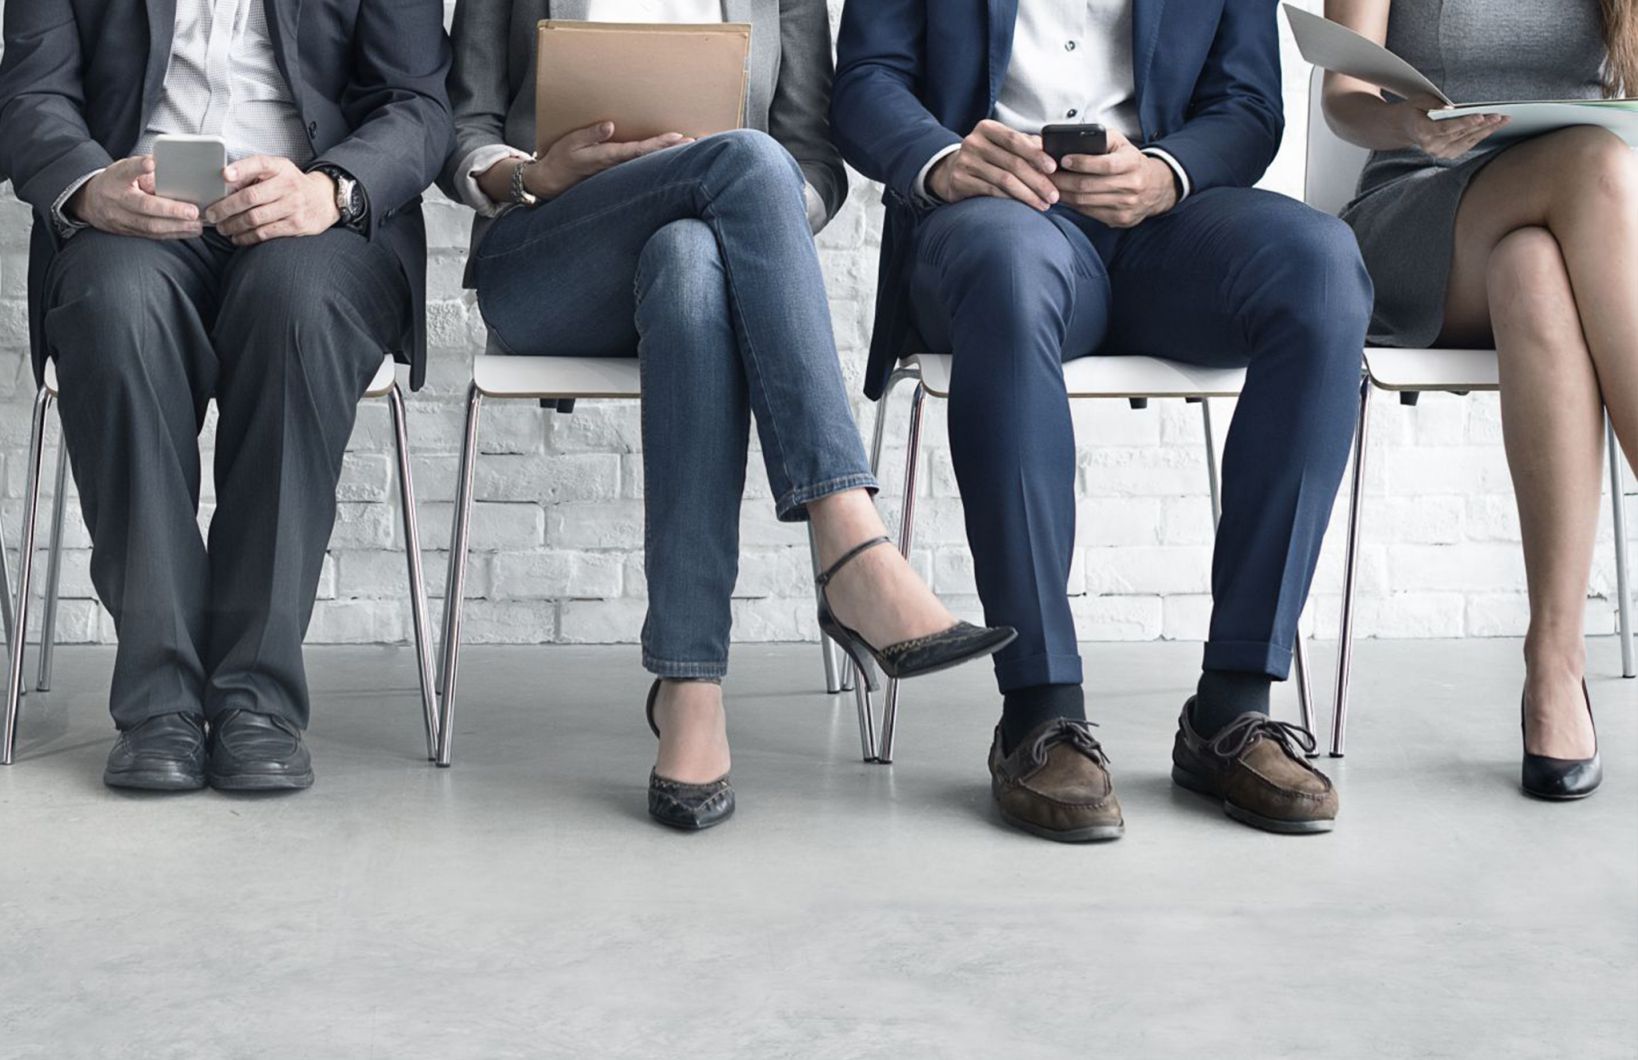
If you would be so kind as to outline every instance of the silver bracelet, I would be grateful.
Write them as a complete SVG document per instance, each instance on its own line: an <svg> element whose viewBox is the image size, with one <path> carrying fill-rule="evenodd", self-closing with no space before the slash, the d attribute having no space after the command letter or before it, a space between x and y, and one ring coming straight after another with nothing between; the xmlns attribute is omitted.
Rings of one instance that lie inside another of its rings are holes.
<svg viewBox="0 0 1638 1060"><path fill-rule="evenodd" d="M539 199L527 189L525 182L525 170L536 163L538 159L532 158L515 167L512 173L510 182L511 204L532 207L538 204Z"/></svg>

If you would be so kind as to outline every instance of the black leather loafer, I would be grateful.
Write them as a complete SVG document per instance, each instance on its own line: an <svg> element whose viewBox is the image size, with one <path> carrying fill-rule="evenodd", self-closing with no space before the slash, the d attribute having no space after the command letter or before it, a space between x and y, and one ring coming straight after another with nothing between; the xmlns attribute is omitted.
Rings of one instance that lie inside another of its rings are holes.
<svg viewBox="0 0 1638 1060"><path fill-rule="evenodd" d="M1601 758L1597 748L1596 726L1590 701L1590 695L1583 681L1583 693L1590 721L1594 728L1595 749L1592 757L1585 759L1562 759L1533 754L1526 749L1522 757L1521 788L1524 793L1534 798L1550 801L1572 801L1584 798L1594 793L1601 784L1603 777ZM1521 732L1524 728L1522 717L1525 705L1521 702Z"/></svg>
<svg viewBox="0 0 1638 1060"><path fill-rule="evenodd" d="M653 819L669 827L685 831L701 831L721 823L733 815L736 806L735 797L729 774L704 784L683 783L663 777L656 771L651 771L648 788L648 812ZM647 722L658 739L660 732L654 718L654 711L662 681L656 680L650 690L646 706Z"/></svg>
<svg viewBox="0 0 1638 1060"><path fill-rule="evenodd" d="M240 709L229 711L212 723L207 777L211 786L222 791L264 791L297 790L312 787L314 776L310 756L297 729L284 719Z"/></svg>
<svg viewBox="0 0 1638 1060"><path fill-rule="evenodd" d="M168 792L198 790L206 785L206 735L203 718L185 713L172 713L154 717L120 734L108 756L103 782L112 788Z"/></svg>

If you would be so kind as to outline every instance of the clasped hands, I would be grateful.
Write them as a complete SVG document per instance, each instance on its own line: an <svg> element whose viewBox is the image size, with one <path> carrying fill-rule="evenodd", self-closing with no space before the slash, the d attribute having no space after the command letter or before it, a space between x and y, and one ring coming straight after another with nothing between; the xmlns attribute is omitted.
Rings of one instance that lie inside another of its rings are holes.
<svg viewBox="0 0 1638 1060"><path fill-rule="evenodd" d="M230 164L222 171L229 194L202 210L193 205L159 196L155 190L153 157L137 156L117 161L82 186L66 205L70 215L97 229L114 234L164 240L181 240L200 237L207 222L238 246L249 246L279 238L317 235L334 226L340 218L333 179L321 172L304 172L288 159L257 155Z"/></svg>
<svg viewBox="0 0 1638 1060"><path fill-rule="evenodd" d="M983 121L964 139L958 150L941 160L927 176L928 190L947 203L983 196L1014 199L1042 212L1060 203L1113 228L1131 228L1176 206L1178 199L1172 169L1163 161L1140 152L1126 137L1111 129L1108 155L1070 155L1060 165L1043 151L1040 137L1021 133L993 120Z"/></svg>

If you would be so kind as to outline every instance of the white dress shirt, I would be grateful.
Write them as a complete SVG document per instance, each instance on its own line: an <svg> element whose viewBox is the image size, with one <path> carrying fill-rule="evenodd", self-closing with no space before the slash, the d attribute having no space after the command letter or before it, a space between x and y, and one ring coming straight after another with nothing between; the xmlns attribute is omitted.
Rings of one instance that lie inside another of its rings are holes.
<svg viewBox="0 0 1638 1060"><path fill-rule="evenodd" d="M1049 124L1101 124L1134 140L1141 136L1134 77L1133 0L1020 0L1011 59L991 117L1012 129L1036 135ZM1170 154L1156 147L1143 152L1164 161L1179 178L1182 198L1190 192L1187 172ZM925 182L934 165L960 148L954 145L938 153L923 167L917 182L918 193L930 199Z"/></svg>
<svg viewBox="0 0 1638 1060"><path fill-rule="evenodd" d="M313 153L291 91L278 67L270 36L264 0L177 0L171 51L160 96L134 154L151 154L156 137L165 134L205 135L223 138L230 161L259 154L289 158L300 166L312 161ZM65 235L86 226L67 217L62 208L100 169L73 183L55 203L56 218Z"/></svg>

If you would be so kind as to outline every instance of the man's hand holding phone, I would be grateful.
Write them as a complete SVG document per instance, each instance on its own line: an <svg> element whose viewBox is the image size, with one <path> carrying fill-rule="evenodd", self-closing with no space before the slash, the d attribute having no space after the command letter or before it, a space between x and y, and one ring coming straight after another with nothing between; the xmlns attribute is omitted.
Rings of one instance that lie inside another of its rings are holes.
<svg viewBox="0 0 1638 1060"><path fill-rule="evenodd" d="M154 181L155 163L151 156L135 156L115 162L83 185L64 207L69 216L102 231L118 235L164 240L182 240L199 237L202 232L199 209L191 204L162 197L156 194Z"/></svg>
<svg viewBox="0 0 1638 1060"><path fill-rule="evenodd" d="M256 155L228 165L223 172L230 194L206 208L205 218L216 226L217 232L239 246L250 246L276 238L310 236L322 233L335 226L340 218L333 179L321 172L304 172L287 158Z"/></svg>
<svg viewBox="0 0 1638 1060"><path fill-rule="evenodd" d="M1176 206L1178 200L1173 171L1165 162L1140 151L1119 131L1109 130L1108 135L1109 152L1102 155L1068 155L1052 180L1064 204L1082 214L1115 228L1131 228L1154 216L1167 212Z"/></svg>
<svg viewBox="0 0 1638 1060"><path fill-rule="evenodd" d="M1061 194L1052 177L1060 168L1044 150L1039 137L1018 132L994 120L984 120L962 142L959 148L941 160L927 175L927 190L943 202L950 203L978 197L1012 198L1042 212L1059 202Z"/></svg>

